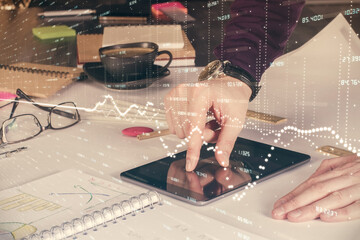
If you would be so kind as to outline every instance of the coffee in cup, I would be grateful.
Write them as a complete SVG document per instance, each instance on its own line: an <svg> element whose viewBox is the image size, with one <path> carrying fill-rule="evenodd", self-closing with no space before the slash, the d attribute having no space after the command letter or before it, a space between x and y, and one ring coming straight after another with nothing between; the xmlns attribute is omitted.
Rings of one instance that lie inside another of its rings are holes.
<svg viewBox="0 0 360 240"><path fill-rule="evenodd" d="M121 82L126 81L130 79L134 80L146 77L151 76L155 68L153 63L158 55L165 54L169 55L169 62L163 67L156 71L160 74L167 69L170 64L172 60L172 54L168 51L158 51L158 45L154 43L150 42L140 42L138 43L120 44L112 46L104 47L99 49L100 57L106 72L112 76L114 80Z"/></svg>

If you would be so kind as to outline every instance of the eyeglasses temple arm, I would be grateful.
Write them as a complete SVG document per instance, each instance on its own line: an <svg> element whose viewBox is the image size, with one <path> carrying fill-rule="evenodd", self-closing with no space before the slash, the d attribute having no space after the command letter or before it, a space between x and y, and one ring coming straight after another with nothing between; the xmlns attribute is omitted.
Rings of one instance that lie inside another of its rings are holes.
<svg viewBox="0 0 360 240"><path fill-rule="evenodd" d="M52 112L52 113L57 114L64 117L71 119L75 119L76 118L76 114L70 113L56 109L55 108Z"/></svg>
<svg viewBox="0 0 360 240"><path fill-rule="evenodd" d="M7 103L1 106L0 107L1 108L2 108L11 104L13 104L13 100L12 100Z"/></svg>
<svg viewBox="0 0 360 240"><path fill-rule="evenodd" d="M50 112L52 111L54 113L67 118L71 119L75 119L75 114L70 113L56 109L53 110L53 107L48 107L39 105L36 103L27 95L20 89L17 89L16 94L21 98L23 98L28 101L33 103L33 105L43 110ZM12 117L13 111L12 114L11 113L10 118ZM14 107L13 108L14 110Z"/></svg>
<svg viewBox="0 0 360 240"><path fill-rule="evenodd" d="M47 107L39 105L36 103L27 95L20 89L17 89L16 93L19 97L24 99L28 101L33 103L33 105L43 110L50 112L52 108L53 107Z"/></svg>
<svg viewBox="0 0 360 240"><path fill-rule="evenodd" d="M12 118L19 103L18 100L21 98L16 97L11 111L9 119L10 118Z"/></svg>

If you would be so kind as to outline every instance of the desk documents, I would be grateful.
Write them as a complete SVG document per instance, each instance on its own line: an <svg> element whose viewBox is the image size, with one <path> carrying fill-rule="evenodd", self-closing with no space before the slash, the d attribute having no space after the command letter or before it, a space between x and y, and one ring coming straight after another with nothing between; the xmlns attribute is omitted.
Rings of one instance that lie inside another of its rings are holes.
<svg viewBox="0 0 360 240"><path fill-rule="evenodd" d="M5 190L0 192L0 236L11 240L13 235L15 239L21 239L28 236L38 236L38 240L50 235L56 229L54 237L62 238L76 236L80 239L110 239L116 236L122 239L133 239L134 235L141 239L154 239L161 235L162 239L183 239L183 235L191 235L193 239L218 239L224 237L230 240L242 232L232 227L200 215L192 213L167 201L161 202L160 196L156 192L138 193L128 186L115 184L86 174L76 170L67 170L12 189ZM220 229L207 229L208 224L222 226Z"/></svg>

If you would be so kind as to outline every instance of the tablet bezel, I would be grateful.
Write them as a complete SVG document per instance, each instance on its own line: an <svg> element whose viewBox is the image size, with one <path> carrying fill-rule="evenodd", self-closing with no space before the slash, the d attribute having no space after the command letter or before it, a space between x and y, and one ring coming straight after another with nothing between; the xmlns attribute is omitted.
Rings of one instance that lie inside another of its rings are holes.
<svg viewBox="0 0 360 240"><path fill-rule="evenodd" d="M139 168L143 168L152 163L168 159L170 157L164 157L166 158L159 159L150 163L142 165L138 167L130 169L121 173L120 176L124 181L132 183L148 189L157 191L160 193L193 205L200 206L206 205L213 202L233 194L239 191L244 189L247 185L240 186L213 198L206 200L197 200L177 195L171 192L165 190L140 181L135 179L128 176L129 172ZM256 181L257 184L275 176L309 162L311 157L309 155L277 147L274 146L277 151L283 152L287 154L295 155L299 157L295 163L290 165L286 167L281 166L281 169L273 172L268 172L267 176L251 181L252 182ZM249 140L248 139L238 138L236 143L243 144L247 142L256 146L261 146L261 148L272 147L272 145L270 145ZM177 153L182 154L187 151ZM236 149L232 150L236 152Z"/></svg>

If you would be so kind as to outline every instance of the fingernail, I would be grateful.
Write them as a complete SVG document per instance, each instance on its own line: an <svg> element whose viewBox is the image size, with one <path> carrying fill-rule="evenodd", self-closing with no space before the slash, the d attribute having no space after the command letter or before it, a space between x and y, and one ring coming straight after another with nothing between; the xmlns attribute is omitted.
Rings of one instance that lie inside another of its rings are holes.
<svg viewBox="0 0 360 240"><path fill-rule="evenodd" d="M300 211L302 210L296 210L291 212L287 215L292 218L296 218L300 217L302 212Z"/></svg>
<svg viewBox="0 0 360 240"><path fill-rule="evenodd" d="M189 157L188 159L187 157L186 164L186 169L187 171L191 171L196 167L193 165L196 165L197 161L196 157Z"/></svg>
<svg viewBox="0 0 360 240"><path fill-rule="evenodd" d="M228 167L229 163L227 160L223 160L222 162L221 160L221 166L224 167Z"/></svg>
<svg viewBox="0 0 360 240"><path fill-rule="evenodd" d="M285 210L284 207L280 206L282 207L279 207L273 210L273 214L276 216L281 216L285 214Z"/></svg>
<svg viewBox="0 0 360 240"><path fill-rule="evenodd" d="M324 219L329 219L333 217L335 216L333 216L328 214L322 213L321 212L320 216L322 219L326 218Z"/></svg>
<svg viewBox="0 0 360 240"><path fill-rule="evenodd" d="M286 200L283 199L278 201L274 204L274 208L276 208L284 204L285 202L286 204Z"/></svg>
<svg viewBox="0 0 360 240"><path fill-rule="evenodd" d="M224 163L224 167L227 167L229 164L229 153L225 151L223 153L225 159Z"/></svg>
<svg viewBox="0 0 360 240"><path fill-rule="evenodd" d="M221 159L223 160L220 162L221 166L226 167L229 165L229 156L228 152L224 151L218 151L218 154L222 156Z"/></svg>
<svg viewBox="0 0 360 240"><path fill-rule="evenodd" d="M192 171L190 170L191 168L191 160L190 159L186 159L186 171Z"/></svg>

